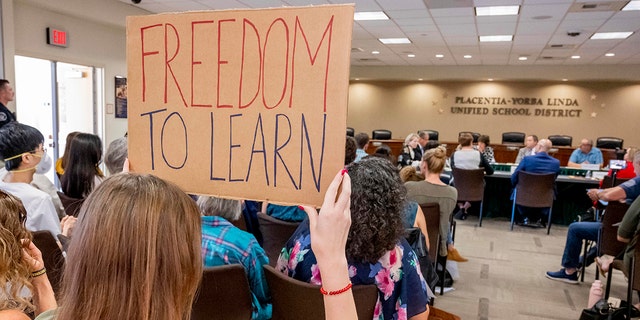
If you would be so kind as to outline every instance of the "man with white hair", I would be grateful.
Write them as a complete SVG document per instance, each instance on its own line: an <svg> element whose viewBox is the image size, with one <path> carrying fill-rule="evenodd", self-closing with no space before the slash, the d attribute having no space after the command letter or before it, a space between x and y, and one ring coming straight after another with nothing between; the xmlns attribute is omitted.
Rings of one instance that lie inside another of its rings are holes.
<svg viewBox="0 0 640 320"><path fill-rule="evenodd" d="M535 147L535 154L533 155L524 157L521 161L511 177L512 186L515 188L518 182L518 173L521 171L532 173L542 174L553 173L557 175L560 171L560 161L550 156L548 153L552 146L551 140L546 139L540 139ZM546 222L549 212L549 208L531 208L520 206L518 206L518 211L523 221L523 224L528 225L530 218L535 215L539 220L538 224L546 228Z"/></svg>

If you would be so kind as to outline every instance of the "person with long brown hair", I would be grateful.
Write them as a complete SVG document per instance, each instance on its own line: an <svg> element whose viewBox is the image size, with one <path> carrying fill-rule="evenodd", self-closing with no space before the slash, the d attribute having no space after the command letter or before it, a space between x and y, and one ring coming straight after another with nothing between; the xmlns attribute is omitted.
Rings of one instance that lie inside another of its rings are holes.
<svg viewBox="0 0 640 320"><path fill-rule="evenodd" d="M46 310L57 307L53 290L48 280L41 253L31 241L31 235L26 229L24 225L27 213L20 200L10 194L0 191L0 319L29 319L27 314L32 312L37 315ZM22 292L25 288L33 296L23 296Z"/></svg>
<svg viewBox="0 0 640 320"><path fill-rule="evenodd" d="M66 138L65 148L62 157L58 158L55 165L55 169L56 173L58 176L58 178L61 178L65 171L66 166L70 152L70 148L73 140L80 132L76 131L69 133Z"/></svg>

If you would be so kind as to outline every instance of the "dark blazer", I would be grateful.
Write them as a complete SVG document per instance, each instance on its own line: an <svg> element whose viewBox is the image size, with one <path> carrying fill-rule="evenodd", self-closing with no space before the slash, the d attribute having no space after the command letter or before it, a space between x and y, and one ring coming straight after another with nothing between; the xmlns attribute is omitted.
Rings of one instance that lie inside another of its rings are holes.
<svg viewBox="0 0 640 320"><path fill-rule="evenodd" d="M540 152L533 155L524 157L521 161L511 177L512 186L516 186L518 182L518 172L523 171L531 173L555 173L556 177L560 171L560 164L559 160L552 157L545 152Z"/></svg>

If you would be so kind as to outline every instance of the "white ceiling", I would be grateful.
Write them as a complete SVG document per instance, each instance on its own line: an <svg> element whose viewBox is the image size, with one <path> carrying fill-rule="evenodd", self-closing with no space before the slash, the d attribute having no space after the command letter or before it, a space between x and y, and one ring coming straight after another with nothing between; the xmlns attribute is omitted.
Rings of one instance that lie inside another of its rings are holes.
<svg viewBox="0 0 640 320"><path fill-rule="evenodd" d="M561 65L566 66L593 65L623 65L640 64L640 11L619 11L629 1L589 0L355 0L143 0L135 6L153 13L195 10L319 5L355 2L356 11L384 11L391 19L383 21L354 21L351 61L352 66L494 66L498 65L521 66ZM475 17L474 6L492 6L520 5L520 13L516 16ZM623 40L589 40L594 32L630 31L635 33ZM513 34L513 42L480 43L477 36ZM412 43L401 45L383 45L377 38L408 37ZM597 4L594 9L583 9L584 5ZM604 53L615 53L615 57L605 57ZM519 56L526 56L529 60L519 61ZM567 32L580 33L576 36L569 36ZM130 5L132 0L118 0ZM472 55L472 59L463 59L466 54ZM574 55L580 55L581 59L570 59ZM435 54L443 54L444 58L436 58ZM406 57L409 53L415 54L415 58ZM381 52L375 56L373 50Z"/></svg>

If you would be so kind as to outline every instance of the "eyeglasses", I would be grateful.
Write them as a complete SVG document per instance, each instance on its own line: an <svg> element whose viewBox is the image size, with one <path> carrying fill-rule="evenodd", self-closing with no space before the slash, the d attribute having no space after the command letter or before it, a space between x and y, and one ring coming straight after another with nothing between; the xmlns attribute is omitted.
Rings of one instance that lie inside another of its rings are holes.
<svg viewBox="0 0 640 320"><path fill-rule="evenodd" d="M47 152L47 148L43 147L41 147L43 148L39 150L37 149L33 151L28 152L34 154L35 154L39 151L42 151L45 155Z"/></svg>

